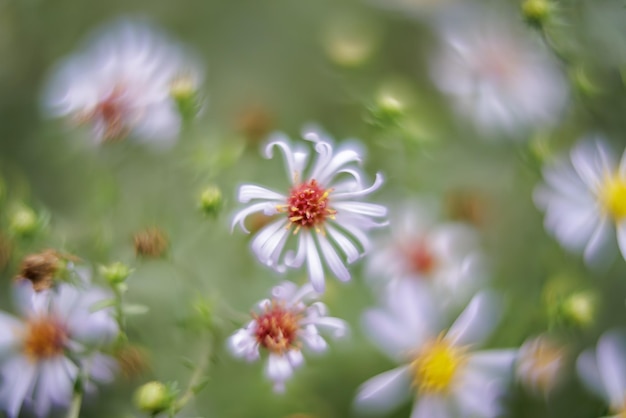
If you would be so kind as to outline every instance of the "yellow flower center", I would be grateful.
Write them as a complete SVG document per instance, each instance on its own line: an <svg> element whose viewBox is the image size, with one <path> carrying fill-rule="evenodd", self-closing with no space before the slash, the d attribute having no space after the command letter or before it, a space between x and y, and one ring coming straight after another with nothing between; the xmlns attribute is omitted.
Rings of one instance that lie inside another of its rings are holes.
<svg viewBox="0 0 626 418"><path fill-rule="evenodd" d="M622 178L618 174L607 178L601 188L600 195L600 200L603 205L605 210L617 221L626 218L626 178Z"/></svg>
<svg viewBox="0 0 626 418"><path fill-rule="evenodd" d="M413 384L419 392L428 393L442 393L447 392L451 385L456 374L464 365L466 361L463 348L454 346L443 338L440 337L435 340L428 343L419 351L410 365L414 377Z"/></svg>

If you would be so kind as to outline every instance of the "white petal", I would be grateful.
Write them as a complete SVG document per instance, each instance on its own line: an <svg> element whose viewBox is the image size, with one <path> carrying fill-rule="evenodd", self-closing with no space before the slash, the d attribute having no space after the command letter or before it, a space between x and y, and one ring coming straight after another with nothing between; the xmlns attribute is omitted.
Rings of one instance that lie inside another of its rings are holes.
<svg viewBox="0 0 626 418"><path fill-rule="evenodd" d="M498 308L497 299L491 294L487 292L481 292L472 298L469 304L453 324L447 333L447 337L451 340L453 344L462 346L465 345L481 344L491 333L499 321L500 311Z"/></svg>
<svg viewBox="0 0 626 418"><path fill-rule="evenodd" d="M585 261L588 265L595 266L601 265L608 260L612 260L615 253L613 250L614 245L613 228L610 221L605 218L598 224L585 249L584 254Z"/></svg>
<svg viewBox="0 0 626 418"><path fill-rule="evenodd" d="M326 342L319 334L315 326L310 324L306 325L304 329L299 331L299 337L309 350L316 352L322 352L326 350L328 346Z"/></svg>
<svg viewBox="0 0 626 418"><path fill-rule="evenodd" d="M19 335L22 331L25 325L16 318L3 312L0 312L0 355L4 354L5 351L9 349L14 345L19 342Z"/></svg>
<svg viewBox="0 0 626 418"><path fill-rule="evenodd" d="M291 144L288 137L282 133L273 133L265 147L264 153L266 158L273 158L273 148L276 147L280 148L284 156L286 169L288 178L292 181L294 180L296 174L302 174L301 172L307 160L307 153L301 150L291 150Z"/></svg>
<svg viewBox="0 0 626 418"><path fill-rule="evenodd" d="M340 232L329 224L326 226L326 230L331 238L334 240L344 253L346 256L347 263L350 264L354 262L360 258L360 254L359 251L353 243L346 237Z"/></svg>
<svg viewBox="0 0 626 418"><path fill-rule="evenodd" d="M269 225L262 229L255 237L251 245L252 250L261 262L269 266L277 267L278 263L277 261L290 234L288 230L285 228L286 222L285 220L279 220L279 221Z"/></svg>
<svg viewBox="0 0 626 418"><path fill-rule="evenodd" d="M592 141L583 141L573 148L570 155L574 168L581 178L590 189L595 190L601 185L603 177L607 172L613 172L613 164L610 160L611 153L607 145L601 140L594 140Z"/></svg>
<svg viewBox="0 0 626 418"><path fill-rule="evenodd" d="M249 233L249 231L245 228L244 221L247 217L253 213L258 212L262 212L266 215L272 215L278 212L275 204L268 202L259 202L251 205L237 212L233 218L231 224L231 233L237 224L238 224L245 233Z"/></svg>
<svg viewBox="0 0 626 418"><path fill-rule="evenodd" d="M617 234L619 247L623 258L626 259L626 220L622 220L617 226Z"/></svg>
<svg viewBox="0 0 626 418"><path fill-rule="evenodd" d="M291 377L293 373L293 369L291 364L286 356L275 354L273 353L269 355L266 369L265 371L268 378L273 381L283 382L287 380Z"/></svg>
<svg viewBox="0 0 626 418"><path fill-rule="evenodd" d="M477 370L479 370L490 375L499 376L511 374L512 368L517 355L517 350L509 349L502 349L498 350L485 350L473 353L469 358L467 366Z"/></svg>
<svg viewBox="0 0 626 418"><path fill-rule="evenodd" d="M576 366L578 374L586 388L600 397L608 401L609 401L609 397L601 376L596 359L596 356L593 350L587 350L580 354L576 362Z"/></svg>
<svg viewBox="0 0 626 418"><path fill-rule="evenodd" d="M338 318L330 317L322 317L310 322L318 328L322 328L322 331L327 330L332 331L332 336L335 338L341 338L346 336L349 330L348 324L344 321ZM305 324L308 322L304 319L301 323Z"/></svg>
<svg viewBox="0 0 626 418"><path fill-rule="evenodd" d="M3 366L2 373L3 380L0 392L0 404L10 418L16 418L20 411L22 405L27 394L32 388L37 378L37 369L35 364L20 354L8 360Z"/></svg>
<svg viewBox="0 0 626 418"><path fill-rule="evenodd" d="M286 355L293 369L295 369L303 365L304 363L304 359L303 355L301 351L296 349L292 349L292 350L287 351Z"/></svg>
<svg viewBox="0 0 626 418"><path fill-rule="evenodd" d="M335 176L344 165L351 163L357 163L361 161L360 155L356 150L350 149L343 149L336 153L326 166L322 167L319 173L314 177L313 173L310 178L316 178L320 184L329 184Z"/></svg>
<svg viewBox="0 0 626 418"><path fill-rule="evenodd" d="M292 268L297 268L301 267L304 262L306 258L307 250L307 240L304 233L300 233L298 239L298 247L296 255L291 251L287 251L284 260L284 264Z"/></svg>
<svg viewBox="0 0 626 418"><path fill-rule="evenodd" d="M306 243L306 254L308 274L310 280L313 287L318 293L323 293L325 286L324 270L316 247L312 235L307 231L302 231L301 233Z"/></svg>
<svg viewBox="0 0 626 418"><path fill-rule="evenodd" d="M343 211L373 217L383 217L387 215L387 210L384 206L376 204L364 202L357 202L343 201L341 202L337 202L333 204L333 208L337 210L338 212Z"/></svg>
<svg viewBox="0 0 626 418"><path fill-rule="evenodd" d="M446 400L437 395L425 395L427 396L422 396L417 399L414 405L410 418L450 418L458 416L451 412L448 405L446 404Z"/></svg>
<svg viewBox="0 0 626 418"><path fill-rule="evenodd" d="M255 337L251 334L251 330L247 329L240 329L227 340L227 345L231 353L236 357L245 358L249 361L253 361L259 357L258 345Z"/></svg>
<svg viewBox="0 0 626 418"><path fill-rule="evenodd" d="M596 356L598 368L608 394L611 405L616 408L620 408L624 405L626 393L626 336L617 332L606 332L600 339L597 345Z"/></svg>
<svg viewBox="0 0 626 418"><path fill-rule="evenodd" d="M384 311L377 309L364 311L361 322L363 330L370 340L391 358L397 360L402 359L411 350L415 350L429 335L425 330L413 329L407 327L406 322Z"/></svg>
<svg viewBox="0 0 626 418"><path fill-rule="evenodd" d="M273 298L282 301L286 302L290 301L299 289L297 285L292 282L285 281L272 288L271 293Z"/></svg>
<svg viewBox="0 0 626 418"><path fill-rule="evenodd" d="M258 199L276 201L285 201L288 199L286 197L278 193L263 187L250 184L240 186L238 193L238 201L242 203L247 203L251 200Z"/></svg>
<svg viewBox="0 0 626 418"><path fill-rule="evenodd" d="M353 199L356 197L362 197L367 195L375 191L383 185L384 179L380 172L376 174L374 183L370 187L364 188L357 190L348 192L336 193L331 194L331 199L344 200L348 200Z"/></svg>
<svg viewBox="0 0 626 418"><path fill-rule="evenodd" d="M358 388L355 402L358 409L365 411L374 411L378 413L389 412L408 400L411 393L411 374L408 366L397 368L378 375L370 379L364 383Z"/></svg>
<svg viewBox="0 0 626 418"><path fill-rule="evenodd" d="M319 244L321 250L327 265L336 277L341 281L345 282L350 280L351 276L347 268L341 261L339 257L334 249L325 236L321 234L316 234Z"/></svg>
<svg viewBox="0 0 626 418"><path fill-rule="evenodd" d="M44 416L48 414L50 408L53 403L64 405L69 404L72 398L74 382L78 373L78 368L65 357L58 357L47 361L44 361L39 364L39 372L38 383L34 393L35 411L39 416Z"/></svg>

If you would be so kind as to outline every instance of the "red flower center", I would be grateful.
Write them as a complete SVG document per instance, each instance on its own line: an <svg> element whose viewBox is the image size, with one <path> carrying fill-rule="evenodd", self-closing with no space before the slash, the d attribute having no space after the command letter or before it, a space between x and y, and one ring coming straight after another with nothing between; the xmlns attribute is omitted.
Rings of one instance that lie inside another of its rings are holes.
<svg viewBox="0 0 626 418"><path fill-rule="evenodd" d="M282 305L273 301L271 306L267 308L264 313L255 317L257 325L255 335L257 342L262 346L272 352L280 354L291 348L297 347L297 333L301 317L301 313L286 309Z"/></svg>
<svg viewBox="0 0 626 418"><path fill-rule="evenodd" d="M295 233L302 227L308 228L317 227L325 221L327 217L332 218L337 212L329 207L329 201L328 197L331 190L324 190L314 179L293 187L287 200L286 210L291 223L296 225Z"/></svg>
<svg viewBox="0 0 626 418"><path fill-rule="evenodd" d="M410 244L403 248L403 250L410 272L427 275L433 272L437 264L437 260L431 249L423 239Z"/></svg>
<svg viewBox="0 0 626 418"><path fill-rule="evenodd" d="M106 141L114 141L122 139L128 134L129 127L126 121L128 112L128 107L126 90L122 86L117 86L103 99L98 102L92 109L79 117L79 122L84 123L100 123L104 126L103 139Z"/></svg>
<svg viewBox="0 0 626 418"><path fill-rule="evenodd" d="M34 360L47 359L62 354L64 350L68 337L66 329L56 318L47 316L41 316L30 320L27 325L23 343L23 351L26 356Z"/></svg>

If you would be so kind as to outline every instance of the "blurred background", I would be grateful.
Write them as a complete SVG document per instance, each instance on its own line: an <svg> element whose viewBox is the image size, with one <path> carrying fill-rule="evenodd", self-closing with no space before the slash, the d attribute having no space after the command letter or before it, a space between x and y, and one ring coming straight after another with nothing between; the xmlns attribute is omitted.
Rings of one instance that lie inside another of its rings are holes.
<svg viewBox="0 0 626 418"><path fill-rule="evenodd" d="M282 395L276 395L262 374L263 362L251 364L231 358L223 340L241 326L256 301L264 298L280 278L257 262L249 250L249 235L230 231L230 216L237 206L235 191L238 184L252 182L279 189L287 185L281 160L264 161L258 149L267 134L278 129L296 139L306 123L317 122L338 141L358 137L368 150L364 170L372 177L380 169L387 183L372 199L393 209L418 196L430 196L441 201L443 220L460 220L474 225L480 233L482 249L489 259L491 286L502 294L506 308L499 327L489 342L489 348L519 347L527 338L549 330L567 346L569 355L563 383L547 396L536 395L515 381L503 401L509 417L596 417L607 413L602 401L583 391L572 364L580 350L594 346L603 330L624 325L626 265L622 259L600 269L588 269L579 255L567 253L543 228L543 214L533 206L532 190L541 180L541 165L589 133L604 133L620 156L625 143L626 8L621 0L562 0L551 3L549 20L524 13L520 1L390 0L267 0L176 0L86 2L77 0L0 0L0 269L2 277L1 309L13 310L8 290L23 256L52 247L80 257L97 272L99 266L120 260L135 269L128 282L127 301L147 306L150 313L128 318L128 335L135 349L117 380L86 400L82 417L139 416L132 403L132 392L146 380L177 381L183 388L192 372L184 359L197 360L206 343L196 319L200 310L210 317L218 337L212 350L208 384L180 416L328 418L358 416L352 406L356 388L368 378L396 366L365 339L360 324L361 311L377 303L365 280L364 261L352 266L353 280L345 285L330 277L324 297L332 315L350 322L351 338L335 342L324 356L309 355ZM172 150L156 150L129 140L92 146L88 130L69 128L63 121L47 118L42 109L41 94L55 64L81 47L91 31L121 16L145 16L173 38L197 52L207 71L198 92L206 102L196 120L186 126ZM478 16L480 24L495 19L551 58L567 86L567 100L549 125L530 124L513 131L484 131L454 109L453 99L438 89L431 76L432 63L444 46L440 28L464 24ZM159 258L137 257L133 236L155 226L167 237L167 251ZM224 203L216 216L207 216L199 207L201 193L208 185L220 188ZM592 309L579 316L559 310L561 300L573 294L590 295ZM15 235L15 215L32 209L39 222L37 231L25 239ZM303 284L307 276L292 271L285 277ZM409 403L389 417L409 417Z"/></svg>

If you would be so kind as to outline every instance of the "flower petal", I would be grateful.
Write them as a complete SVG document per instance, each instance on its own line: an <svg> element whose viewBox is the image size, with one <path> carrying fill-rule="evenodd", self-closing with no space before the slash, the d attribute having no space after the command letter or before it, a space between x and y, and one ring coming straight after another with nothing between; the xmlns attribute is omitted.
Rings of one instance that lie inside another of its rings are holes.
<svg viewBox="0 0 626 418"><path fill-rule="evenodd" d="M288 200L286 197L278 193L263 187L251 184L241 185L238 192L238 201L242 203L247 203L251 200L256 199L268 200L272 201L281 202Z"/></svg>
<svg viewBox="0 0 626 418"><path fill-rule="evenodd" d="M355 401L357 408L364 411L374 411L378 413L383 413L391 411L409 399L411 391L411 378L409 366L403 366L380 374L370 379L364 383L357 389L357 393Z"/></svg>
<svg viewBox="0 0 626 418"><path fill-rule="evenodd" d="M306 243L306 253L308 276L314 289L319 293L323 293L325 288L325 279L323 267L319 256L317 247L316 247L311 233L307 231L302 231L301 233Z"/></svg>
<svg viewBox="0 0 626 418"><path fill-rule="evenodd" d="M499 311L496 297L488 292L481 292L472 298L469 304L453 324L447 333L447 337L451 340L453 344L461 346L466 345L481 344L491 333L499 321L500 309Z"/></svg>

